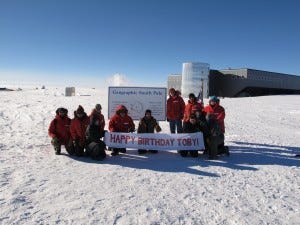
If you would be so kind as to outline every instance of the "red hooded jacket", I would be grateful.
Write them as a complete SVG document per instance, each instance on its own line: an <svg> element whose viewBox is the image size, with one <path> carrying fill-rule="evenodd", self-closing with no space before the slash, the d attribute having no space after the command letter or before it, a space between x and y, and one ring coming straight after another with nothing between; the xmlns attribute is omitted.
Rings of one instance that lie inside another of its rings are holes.
<svg viewBox="0 0 300 225"><path fill-rule="evenodd" d="M85 112L84 115L82 118L77 117L75 112L74 115L74 119L72 119L70 129L71 136L73 140L78 141L82 144L84 144L86 139L86 134L85 136L87 126L90 124L90 120L88 116L87 116Z"/></svg>
<svg viewBox="0 0 300 225"><path fill-rule="evenodd" d="M69 128L70 126L71 120L67 115L64 117L63 118L58 115L58 113L57 112L55 119L52 120L49 126L48 133L48 135L52 138L58 138L59 141L64 145L68 144L68 143L70 139L70 132Z"/></svg>
<svg viewBox="0 0 300 225"><path fill-rule="evenodd" d="M202 111L203 107L202 107L201 103L200 103L196 101L197 102L193 102L189 100L188 101L188 102L186 106L185 105L185 109L183 121L186 122L190 119L189 118L190 114L195 113L193 112L197 110Z"/></svg>
<svg viewBox="0 0 300 225"><path fill-rule="evenodd" d="M219 121L222 133L225 133L225 127L224 123L225 115L225 109L217 103L216 103L214 107L210 106L212 105L207 105L204 109L203 111L207 114L209 113L213 115L213 118L217 119Z"/></svg>
<svg viewBox="0 0 300 225"><path fill-rule="evenodd" d="M181 96L175 95L174 96L170 96L167 101L167 119L171 120L182 119L183 119L185 108L185 103Z"/></svg>
<svg viewBox="0 0 300 225"><path fill-rule="evenodd" d="M128 113L127 109L124 105L121 105L117 106L115 115L112 116L109 122L109 126L108 128L110 132L133 132L135 129L135 125L132 119L127 113ZM120 111L124 111L123 110L125 111L125 115L123 118L120 114Z"/></svg>

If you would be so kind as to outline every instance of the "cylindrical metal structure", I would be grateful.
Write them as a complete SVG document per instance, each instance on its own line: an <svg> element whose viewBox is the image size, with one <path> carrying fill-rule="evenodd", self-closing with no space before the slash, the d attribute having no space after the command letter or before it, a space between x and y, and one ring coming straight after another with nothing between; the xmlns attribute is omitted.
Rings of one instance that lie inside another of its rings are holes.
<svg viewBox="0 0 300 225"><path fill-rule="evenodd" d="M184 97L188 97L189 93L193 93L197 96L200 96L201 100L204 97L208 97L208 92L209 70L209 64L205 63L195 62L190 62L186 63L183 63L182 72L182 96Z"/></svg>

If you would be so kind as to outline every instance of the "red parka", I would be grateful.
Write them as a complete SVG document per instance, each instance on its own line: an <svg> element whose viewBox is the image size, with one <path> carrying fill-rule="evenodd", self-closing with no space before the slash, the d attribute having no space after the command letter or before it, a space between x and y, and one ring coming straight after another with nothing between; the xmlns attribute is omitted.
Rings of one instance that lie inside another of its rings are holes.
<svg viewBox="0 0 300 225"><path fill-rule="evenodd" d="M117 106L115 115L112 116L109 122L109 126L108 128L110 132L133 132L135 129L135 125L132 119L128 114L127 108L123 105L118 105L120 106ZM120 114L121 111L125 111L125 115L123 118Z"/></svg>
<svg viewBox="0 0 300 225"><path fill-rule="evenodd" d="M189 100L188 101L188 102L186 106L185 105L185 110L184 115L183 122L185 122L189 121L189 118L190 114L191 114L198 110L201 111L202 111L203 108L201 103L197 102L198 101L193 102Z"/></svg>
<svg viewBox="0 0 300 225"><path fill-rule="evenodd" d="M70 129L69 131L71 120L67 115L64 117L63 118L58 115L58 113L57 112L55 119L52 120L50 124L48 129L48 133L51 138L57 138L63 145L67 145L70 139Z"/></svg>
<svg viewBox="0 0 300 225"><path fill-rule="evenodd" d="M167 101L167 119L171 120L182 119L183 119L185 108L185 103L181 96L175 95L174 96L170 96Z"/></svg>
<svg viewBox="0 0 300 225"><path fill-rule="evenodd" d="M213 118L217 119L219 121L222 133L225 133L225 127L224 123L225 115L225 109L217 103L216 103L213 108L211 105L207 105L204 109L203 111L207 114L209 113L213 115Z"/></svg>
<svg viewBox="0 0 300 225"><path fill-rule="evenodd" d="M90 120L88 116L84 113L83 117L80 118L76 116L76 113L74 113L74 119L72 119L70 129L71 136L73 140L78 141L82 144L84 144L86 139L86 134L85 136L87 126L90 124Z"/></svg>

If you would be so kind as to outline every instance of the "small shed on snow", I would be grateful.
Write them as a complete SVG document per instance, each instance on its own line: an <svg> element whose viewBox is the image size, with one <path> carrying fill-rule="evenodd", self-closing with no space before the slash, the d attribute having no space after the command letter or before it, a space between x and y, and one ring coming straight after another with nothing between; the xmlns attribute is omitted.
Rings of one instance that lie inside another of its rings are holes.
<svg viewBox="0 0 300 225"><path fill-rule="evenodd" d="M66 87L65 90L65 96L75 96L75 87Z"/></svg>

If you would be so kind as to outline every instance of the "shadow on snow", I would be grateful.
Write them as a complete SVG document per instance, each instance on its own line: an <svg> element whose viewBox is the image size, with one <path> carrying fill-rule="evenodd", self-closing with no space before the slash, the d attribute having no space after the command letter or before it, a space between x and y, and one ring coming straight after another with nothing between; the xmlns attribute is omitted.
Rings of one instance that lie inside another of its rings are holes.
<svg viewBox="0 0 300 225"><path fill-rule="evenodd" d="M299 159L294 157L295 154L300 148L255 143L239 142L230 142L235 145L229 146L231 155L228 157L223 155L217 160L207 160L207 156L203 156L200 151L199 158L191 158L189 157L183 158L175 151L161 151L157 154L146 153L148 154L139 155L136 150L128 149L127 153L112 157L109 151L107 151L107 158L102 161L96 161L86 157L78 157L70 156L71 158L82 162L89 163L104 164L117 165L131 168L142 169L164 172L186 173L204 176L219 177L219 174L207 172L201 170L201 167L219 166L237 170L250 170L255 171L259 169L254 166L256 165L271 165L294 166L299 166L300 164Z"/></svg>

